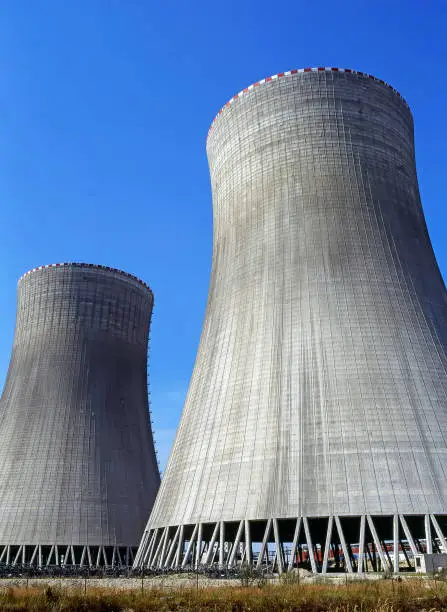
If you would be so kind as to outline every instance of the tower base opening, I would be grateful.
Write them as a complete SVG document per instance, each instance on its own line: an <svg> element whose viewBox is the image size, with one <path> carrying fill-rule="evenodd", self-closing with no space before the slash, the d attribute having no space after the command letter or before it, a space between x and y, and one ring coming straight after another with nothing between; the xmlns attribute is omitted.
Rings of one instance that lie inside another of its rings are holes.
<svg viewBox="0 0 447 612"><path fill-rule="evenodd" d="M385 572L389 573L412 572L416 570L416 559L422 554L447 554L447 515L396 515L377 515L282 518L271 518L264 520L243 520L232 522L203 523L155 528L146 531L134 562L134 569L140 568L174 570L186 569L203 570L213 568L225 570L233 568L251 567L264 572L284 573L302 568L317 574L346 573Z"/></svg>

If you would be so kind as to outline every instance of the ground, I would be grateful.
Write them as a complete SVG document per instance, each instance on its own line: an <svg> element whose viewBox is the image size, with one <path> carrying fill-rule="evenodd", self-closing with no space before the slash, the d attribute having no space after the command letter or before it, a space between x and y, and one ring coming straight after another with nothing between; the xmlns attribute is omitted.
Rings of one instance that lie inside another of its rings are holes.
<svg viewBox="0 0 447 612"><path fill-rule="evenodd" d="M0 581L0 610L26 611L30 610L71 611L79 610L139 612L145 610L157 612L194 610L198 612L213 611L303 611L365 612L376 610L383 612L414 611L447 611L447 581L431 577L414 575L400 580L382 576L371 580L347 580L344 575L315 581L314 577L290 575L269 580L255 579L211 580L194 574L140 579L113 578L99 579L42 579L36 580L16 579L4 579Z"/></svg>

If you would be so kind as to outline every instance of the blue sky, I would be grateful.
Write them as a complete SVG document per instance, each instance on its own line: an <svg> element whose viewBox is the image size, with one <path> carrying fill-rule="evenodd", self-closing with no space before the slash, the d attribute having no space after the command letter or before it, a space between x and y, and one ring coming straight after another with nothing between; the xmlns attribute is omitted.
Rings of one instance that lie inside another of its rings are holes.
<svg viewBox="0 0 447 612"><path fill-rule="evenodd" d="M117 267L138 275L153 287L156 304L151 331L150 376L153 416L161 466L166 463L193 367L204 314L211 262L212 212L205 144L208 127L220 107L235 93L262 77L293 68L319 65L349 67L371 73L394 85L408 101L415 116L417 164L424 209L441 272L447 273L445 172L447 167L447 97L446 60L447 4L442 0L304 2L300 1L108 0L3 0L0 4L0 194L2 217L0 228L0 312L0 381L6 375L13 334L17 278L30 267L61 261L84 261Z"/></svg>

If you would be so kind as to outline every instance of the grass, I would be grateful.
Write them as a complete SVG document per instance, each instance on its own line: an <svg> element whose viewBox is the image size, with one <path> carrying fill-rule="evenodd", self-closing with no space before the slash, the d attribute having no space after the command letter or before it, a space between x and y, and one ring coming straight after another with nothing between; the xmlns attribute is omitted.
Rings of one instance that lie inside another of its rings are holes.
<svg viewBox="0 0 447 612"><path fill-rule="evenodd" d="M85 611L100 612L123 611L130 612L151 611L162 612L193 611L197 612L228 611L234 612L251 611L302 611L366 612L374 610L383 612L416 611L424 610L428 612L447 611L447 582L413 579L400 582L389 580L350 583L341 585L329 584L287 584L243 587L237 586L206 588L153 589L128 591L98 588L88 588L85 594L83 590L62 590L51 587L13 587L0 589L0 610L15 611L42 611L59 612Z"/></svg>

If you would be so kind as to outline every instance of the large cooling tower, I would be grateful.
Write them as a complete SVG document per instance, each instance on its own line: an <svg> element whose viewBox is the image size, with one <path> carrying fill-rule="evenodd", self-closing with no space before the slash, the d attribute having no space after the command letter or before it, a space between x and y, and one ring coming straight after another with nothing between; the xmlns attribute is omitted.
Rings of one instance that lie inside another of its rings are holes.
<svg viewBox="0 0 447 612"><path fill-rule="evenodd" d="M147 353L153 294L143 282L126 273L102 266L68 263L41 267L25 274L18 282L18 306L12 357L0 405L0 563L48 565L124 565L132 560L132 549L138 545L160 481L149 419L147 387Z"/></svg>
<svg viewBox="0 0 447 612"><path fill-rule="evenodd" d="M447 359L446 292L429 239L420 201L415 165L412 116L404 99L385 82L360 72L331 68L314 68L281 73L250 86L227 103L213 122L207 144L214 206L214 237L211 281L203 332L187 399L165 475L136 559L136 565L169 567L219 563L223 567L240 563L273 564L279 571L307 563L314 572L345 568L347 572L386 568L399 570L399 550L402 564L412 566L416 553L447 550Z"/></svg>

